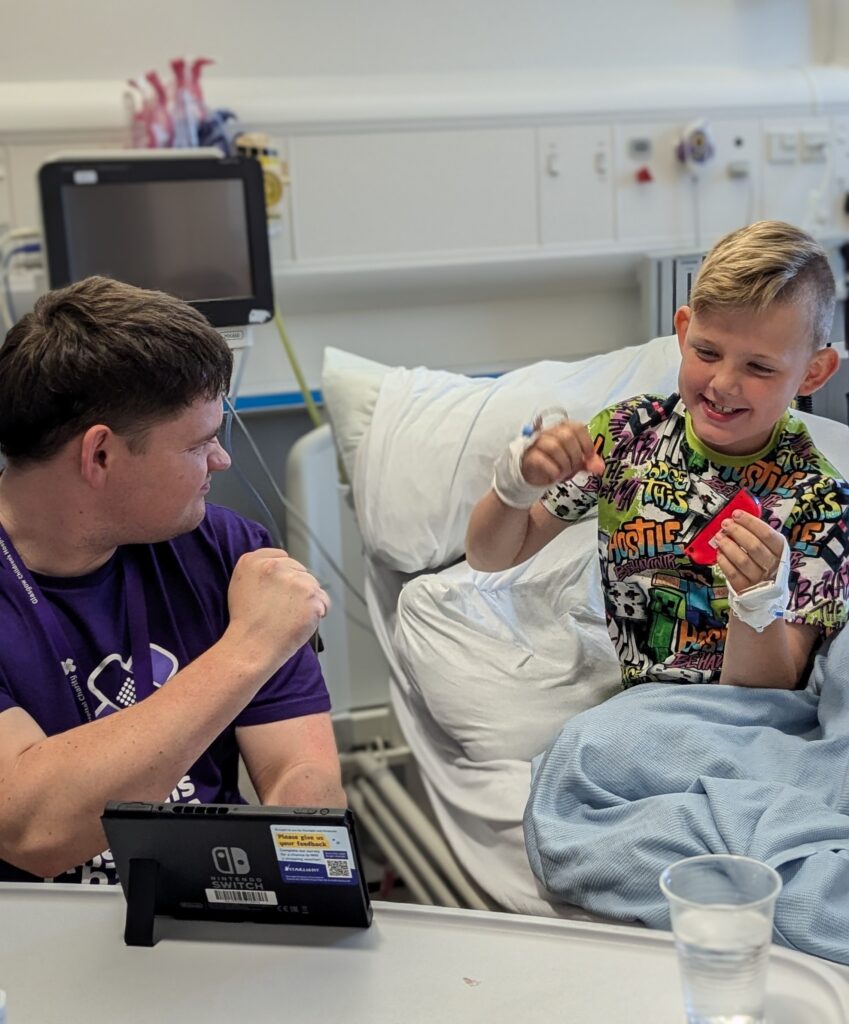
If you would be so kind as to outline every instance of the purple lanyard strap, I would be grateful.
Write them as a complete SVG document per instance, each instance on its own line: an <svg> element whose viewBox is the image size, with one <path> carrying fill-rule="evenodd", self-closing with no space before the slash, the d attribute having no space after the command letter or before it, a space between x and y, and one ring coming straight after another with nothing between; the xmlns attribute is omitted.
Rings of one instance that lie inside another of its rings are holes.
<svg viewBox="0 0 849 1024"><path fill-rule="evenodd" d="M25 566L4 528L0 524L0 569L10 572L20 585L12 591L17 593L21 606L34 615L46 639L59 671L71 689L82 721L89 722L93 720L83 687L78 677L72 645L54 610ZM121 560L130 630L132 668L137 693L149 693L153 686L148 627L143 585L139 568L134 559L122 550Z"/></svg>

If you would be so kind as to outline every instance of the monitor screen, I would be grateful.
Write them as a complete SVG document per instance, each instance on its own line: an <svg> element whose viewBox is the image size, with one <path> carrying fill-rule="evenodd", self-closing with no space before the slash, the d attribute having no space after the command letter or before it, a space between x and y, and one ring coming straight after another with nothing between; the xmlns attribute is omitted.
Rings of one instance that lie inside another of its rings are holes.
<svg viewBox="0 0 849 1024"><path fill-rule="evenodd" d="M51 287L58 287L97 273L143 287L169 292L199 308L214 325L221 327L263 322L270 318L273 305L261 169L254 159L150 158L115 158L58 161L42 166L40 180L46 246Z"/></svg>

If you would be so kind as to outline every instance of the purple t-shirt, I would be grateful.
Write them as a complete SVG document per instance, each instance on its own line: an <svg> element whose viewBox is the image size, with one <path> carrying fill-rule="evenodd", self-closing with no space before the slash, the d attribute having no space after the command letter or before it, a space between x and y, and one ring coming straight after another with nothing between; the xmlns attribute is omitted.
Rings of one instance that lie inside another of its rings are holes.
<svg viewBox="0 0 849 1024"><path fill-rule="evenodd" d="M79 578L57 578L31 574L52 607L71 646L76 670L92 719L99 719L143 699L220 639L228 623L227 590L234 565L244 552L273 545L265 529L225 508L208 503L204 522L190 533L159 544L125 546L97 571ZM60 733L85 722L70 683L64 677L31 609L20 598L20 582L9 572L0 570L0 712L16 705L26 711L49 736ZM305 645L261 688L254 698L188 771L168 798L178 803L243 802L238 790L238 750L235 726L261 724L329 711L330 702L315 653ZM143 583L154 685L147 693L138 691L131 664L131 637L122 559L134 559ZM59 877L55 881L115 882L114 866L108 854ZM0 881L33 877L0 860Z"/></svg>

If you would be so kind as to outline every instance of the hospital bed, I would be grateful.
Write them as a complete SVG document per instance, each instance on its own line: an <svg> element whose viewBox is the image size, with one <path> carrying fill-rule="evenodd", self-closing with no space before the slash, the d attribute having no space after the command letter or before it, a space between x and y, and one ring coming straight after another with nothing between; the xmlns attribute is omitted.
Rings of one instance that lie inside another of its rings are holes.
<svg viewBox="0 0 849 1024"><path fill-rule="evenodd" d="M486 906L533 914L587 917L584 911L551 901L532 876L525 853L521 821L529 790L532 758L546 747L569 717L606 699L620 689L618 665L604 623L594 517L567 530L525 564L497 574L475 573L463 559L463 538L470 510L490 485L493 459L537 411L561 408L580 421L619 399L647 391L665 394L675 390L679 358L676 338L665 336L641 345L572 362L542 362L493 378L474 378L422 368L389 367L331 348L326 352L322 384L332 428L362 542L364 585L369 617L389 668L389 698L452 857ZM801 412L818 445L846 476L849 471L849 428L833 421ZM390 792L389 813L403 818L403 809ZM328 510L328 494L313 504L319 517ZM354 784L352 802L368 813ZM330 443L326 426L317 433L325 449ZM408 828L401 819L394 834ZM461 905L482 905L462 898Z"/></svg>

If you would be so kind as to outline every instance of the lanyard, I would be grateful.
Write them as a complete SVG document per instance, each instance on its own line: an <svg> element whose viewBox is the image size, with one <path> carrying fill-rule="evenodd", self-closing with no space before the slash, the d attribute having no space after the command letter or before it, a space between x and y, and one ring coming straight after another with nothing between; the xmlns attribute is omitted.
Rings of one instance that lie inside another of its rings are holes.
<svg viewBox="0 0 849 1024"><path fill-rule="evenodd" d="M12 592L18 595L19 604L34 616L44 635L62 677L70 687L82 722L89 722L93 720L83 687L78 677L72 645L53 608L45 598L35 579L31 577L4 528L0 524L0 571L8 571L20 584ZM121 551L121 561L130 630L130 640L133 676L136 684L136 692L150 693L153 683L148 628L143 583L136 560Z"/></svg>

